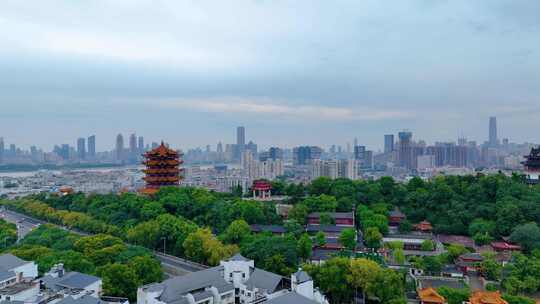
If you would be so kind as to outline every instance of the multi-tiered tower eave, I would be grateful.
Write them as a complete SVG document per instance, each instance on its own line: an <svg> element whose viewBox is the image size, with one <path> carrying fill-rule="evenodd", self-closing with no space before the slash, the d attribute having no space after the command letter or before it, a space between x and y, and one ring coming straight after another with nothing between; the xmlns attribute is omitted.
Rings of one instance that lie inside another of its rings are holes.
<svg viewBox="0 0 540 304"><path fill-rule="evenodd" d="M536 148L532 148L530 154L525 157L525 161L521 162L524 166L524 170L527 181L527 183L532 184L540 184L540 147Z"/></svg>
<svg viewBox="0 0 540 304"><path fill-rule="evenodd" d="M143 155L145 159L142 163L147 167L143 171L145 174L144 180L146 183L146 187L140 191L143 193L150 194L156 193L162 186L178 186L180 183L182 170L180 166L183 162L181 159L181 154L176 151L169 148L162 142L160 146L152 150L147 152Z"/></svg>

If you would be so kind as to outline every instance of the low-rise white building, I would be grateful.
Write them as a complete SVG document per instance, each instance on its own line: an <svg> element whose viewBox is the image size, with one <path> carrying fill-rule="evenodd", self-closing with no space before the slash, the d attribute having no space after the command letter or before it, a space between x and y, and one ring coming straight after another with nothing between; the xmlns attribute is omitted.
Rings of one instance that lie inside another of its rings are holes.
<svg viewBox="0 0 540 304"><path fill-rule="evenodd" d="M65 297L70 296L76 299L86 296L90 296L96 298L100 298L102 291L102 282L101 278L94 276L77 272L65 272L62 264L57 264L47 273L40 280L46 289L53 292L64 295Z"/></svg>
<svg viewBox="0 0 540 304"><path fill-rule="evenodd" d="M25 261L11 254L0 255L0 302L5 301L25 301L28 299L37 297L40 291L39 284L32 281L38 276L37 265L33 262Z"/></svg>
<svg viewBox="0 0 540 304"><path fill-rule="evenodd" d="M327 304L326 298L313 287L313 282L307 273L300 270L288 278L254 267L254 262L238 254L227 260L221 262L219 266L182 276L169 279L161 283L156 283L144 286L138 289L137 298L137 304L231 304L235 303L252 304L264 303L281 304Z"/></svg>
<svg viewBox="0 0 540 304"><path fill-rule="evenodd" d="M19 258L9 253L7 254L0 255L0 272L13 272L17 277L17 281L30 280L35 279L38 275L38 268L36 264L32 261L26 261Z"/></svg>

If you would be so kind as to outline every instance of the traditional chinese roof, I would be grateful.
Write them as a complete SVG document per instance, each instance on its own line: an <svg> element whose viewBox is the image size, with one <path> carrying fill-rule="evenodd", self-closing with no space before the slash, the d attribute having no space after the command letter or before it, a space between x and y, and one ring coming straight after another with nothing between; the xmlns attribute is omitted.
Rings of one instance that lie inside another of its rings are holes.
<svg viewBox="0 0 540 304"><path fill-rule="evenodd" d="M166 160L160 159L153 159L151 158L147 160L142 163L150 167L157 166L177 166L181 164L181 163L182 162L177 159L164 159Z"/></svg>
<svg viewBox="0 0 540 304"><path fill-rule="evenodd" d="M178 152L169 148L165 145L163 141L162 141L160 146L150 151L146 152L144 156L147 157L157 157L155 156L164 157L170 156L174 157L178 156Z"/></svg>
<svg viewBox="0 0 540 304"><path fill-rule="evenodd" d="M426 231L432 231L433 229L433 228L430 222L426 220L423 221L415 225L414 226L416 230L428 232Z"/></svg>
<svg viewBox="0 0 540 304"><path fill-rule="evenodd" d="M326 213L324 214L328 214L331 218L338 219L354 219L354 213L352 212L313 212L308 215L308 218L320 218L321 214Z"/></svg>
<svg viewBox="0 0 540 304"><path fill-rule="evenodd" d="M175 182L180 180L179 176L164 176L166 177L158 176L147 176L142 179L148 182Z"/></svg>
<svg viewBox="0 0 540 304"><path fill-rule="evenodd" d="M402 213L399 209L396 209L389 212L389 217L398 218L405 218L406 216L406 215Z"/></svg>
<svg viewBox="0 0 540 304"><path fill-rule="evenodd" d="M149 174L162 174L175 173L179 173L181 169L177 168L150 168L152 169L147 169L143 170L144 173Z"/></svg>
<svg viewBox="0 0 540 304"><path fill-rule="evenodd" d="M253 182L253 190L255 190L266 191L271 190L272 187L270 182L266 180L257 180Z"/></svg>
<svg viewBox="0 0 540 304"><path fill-rule="evenodd" d="M471 296L469 300L470 304L508 304L508 302L503 299L502 299L500 291L491 292L475 291Z"/></svg>
<svg viewBox="0 0 540 304"><path fill-rule="evenodd" d="M138 191L139 193L148 195L152 195L158 192L160 190L157 188L153 188L145 187L147 188L143 188Z"/></svg>
<svg viewBox="0 0 540 304"><path fill-rule="evenodd" d="M147 167L143 171L146 175L143 179L146 183L146 187L138 192L144 194L155 194L161 186L172 186L179 185L181 178L180 173L182 169L178 167L183 163L178 152L169 148L162 142L160 146L144 154L145 160L143 163Z"/></svg>
<svg viewBox="0 0 540 304"><path fill-rule="evenodd" d="M522 162L523 165L530 169L540 169L540 147L536 148L532 148L530 154L525 156L525 161Z"/></svg>
<svg viewBox="0 0 540 304"><path fill-rule="evenodd" d="M440 234L436 236L438 237L437 238L441 243L446 244L458 244L462 245L466 247L473 248L475 247L474 243L474 239L473 241L472 238L464 236L456 235L448 235Z"/></svg>
<svg viewBox="0 0 540 304"><path fill-rule="evenodd" d="M422 302L433 303L440 303L442 304L446 302L446 299L437 292L434 288L430 287L418 290L418 295L420 299Z"/></svg>
<svg viewBox="0 0 540 304"><path fill-rule="evenodd" d="M511 244L507 242L501 241L497 242L492 242L491 245L493 248L494 249L498 251L517 251L521 250L521 247L518 245Z"/></svg>

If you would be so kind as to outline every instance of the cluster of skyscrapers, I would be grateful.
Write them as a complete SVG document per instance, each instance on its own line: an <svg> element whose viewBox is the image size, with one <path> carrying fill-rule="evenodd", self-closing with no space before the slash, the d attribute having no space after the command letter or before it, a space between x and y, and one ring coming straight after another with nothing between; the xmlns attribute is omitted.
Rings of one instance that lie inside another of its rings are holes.
<svg viewBox="0 0 540 304"><path fill-rule="evenodd" d="M133 132L129 137L129 142L127 148L124 142L124 138L122 134L117 134L114 154L114 158L116 162L125 163L129 163L134 164L140 162L142 158L142 154L150 148L144 144L144 136L138 136ZM158 146L157 142L152 143L152 149Z"/></svg>
<svg viewBox="0 0 540 304"><path fill-rule="evenodd" d="M367 172L382 172L389 175L427 172L443 168L503 168L516 169L520 167L523 156L528 153L532 145L527 143L521 144L510 143L508 139L499 140L496 117L490 117L487 140L480 144L460 137L456 142L437 142L429 144L422 140L416 140L411 131L406 130L391 134L384 134L384 148L379 151L370 150L356 138L344 146L332 145L326 150L319 146L301 145L292 148L272 147L260 152L258 146L253 140L246 140L246 127L240 126L236 128L236 139L234 143L228 144L218 143L214 151L209 144L203 149L199 148L186 150L183 157L187 166L206 165L238 164L248 179L265 178L271 179L283 175L300 177L302 179L323 176L356 178ZM114 150L103 152L96 152L96 136L82 137L77 140L75 147L68 144L56 145L52 152L45 152L33 146L28 150L19 149L12 143L8 148L0 137L0 164L52 164L81 163L139 164L144 152L159 145L156 141L150 145L146 144L143 137L132 133L126 138L120 133L116 137Z"/></svg>

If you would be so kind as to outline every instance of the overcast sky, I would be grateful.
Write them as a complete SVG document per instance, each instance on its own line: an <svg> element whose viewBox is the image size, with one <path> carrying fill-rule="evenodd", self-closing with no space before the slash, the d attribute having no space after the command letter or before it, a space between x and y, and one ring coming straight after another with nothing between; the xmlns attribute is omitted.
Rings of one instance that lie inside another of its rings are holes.
<svg viewBox="0 0 540 304"><path fill-rule="evenodd" d="M308 144L327 145L351 143L354 137L372 149L382 148L384 134L409 128L415 138L430 141L456 140L460 134L482 143L487 137L489 115L498 116L500 138L509 137L511 141L540 142L540 0L399 0L303 1L299 0L163 1L150 0L40 1L1 0L0 5L0 135L8 142L27 147L33 143L48 150L58 143L75 144L76 138L96 134L98 149L112 149L116 134L136 132L149 140L164 140L181 149L235 140L235 126L246 126L246 136L263 146Z"/></svg>

